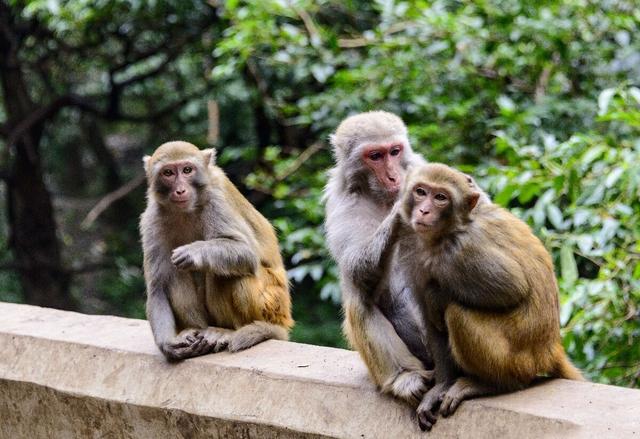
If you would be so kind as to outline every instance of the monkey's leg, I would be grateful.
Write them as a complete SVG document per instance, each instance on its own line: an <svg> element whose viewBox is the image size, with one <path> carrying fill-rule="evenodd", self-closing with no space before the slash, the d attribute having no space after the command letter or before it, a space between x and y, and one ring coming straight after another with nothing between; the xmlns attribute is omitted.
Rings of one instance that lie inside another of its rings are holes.
<svg viewBox="0 0 640 439"><path fill-rule="evenodd" d="M226 339L228 343L228 351L235 352L246 349L264 341L271 339L282 340L288 340L288 331L285 327L264 321L254 321L254 322L241 327L227 335Z"/></svg>
<svg viewBox="0 0 640 439"><path fill-rule="evenodd" d="M473 397L484 396L499 393L496 389L489 385L483 384L474 379L467 377L462 377L457 379L455 383L445 392L440 397L441 402L439 412L445 417L453 414L463 400L473 398Z"/></svg>
<svg viewBox="0 0 640 439"><path fill-rule="evenodd" d="M529 384L538 374L538 364L535 357L536 352L524 346L517 349L512 347L512 340L519 335L507 319L497 314L468 309L456 304L450 304L446 311L445 315L452 355L455 361L467 376L457 380L449 395L443 398L442 414L446 416L453 413L462 400L477 396L501 393L522 388Z"/></svg>
<svg viewBox="0 0 640 439"><path fill-rule="evenodd" d="M411 406L416 407L431 383L433 378L433 372L425 370L422 362L411 353L391 324L376 306L365 304L358 300L351 299L345 302L345 319L344 330L352 346L356 348L365 362L374 381L383 391L408 402Z"/></svg>

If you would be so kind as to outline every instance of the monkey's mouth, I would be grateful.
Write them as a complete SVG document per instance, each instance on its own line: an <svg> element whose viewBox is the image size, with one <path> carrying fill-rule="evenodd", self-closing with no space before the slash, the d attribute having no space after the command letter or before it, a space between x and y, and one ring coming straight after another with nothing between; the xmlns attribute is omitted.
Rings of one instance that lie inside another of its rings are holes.
<svg viewBox="0 0 640 439"><path fill-rule="evenodd" d="M434 225L430 223L425 222L417 220L413 222L413 229L417 232L424 231L428 231L432 230Z"/></svg>
<svg viewBox="0 0 640 439"><path fill-rule="evenodd" d="M188 198L186 199L173 199L171 200L174 205L180 208L185 208L189 206L189 200Z"/></svg>
<svg viewBox="0 0 640 439"><path fill-rule="evenodd" d="M395 183L387 182L386 185L385 185L388 191L389 192L394 194L400 191L400 185L399 183Z"/></svg>

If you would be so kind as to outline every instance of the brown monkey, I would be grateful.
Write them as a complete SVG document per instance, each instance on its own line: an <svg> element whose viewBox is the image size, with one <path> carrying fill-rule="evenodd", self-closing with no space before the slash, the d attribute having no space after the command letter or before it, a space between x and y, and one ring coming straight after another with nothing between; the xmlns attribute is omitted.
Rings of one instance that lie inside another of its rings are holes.
<svg viewBox="0 0 640 439"><path fill-rule="evenodd" d="M465 174L441 164L429 164L415 168L408 177L403 190L401 216L414 233L403 234L398 245L399 265L408 269L407 277L414 281L413 290L423 308L430 348L435 362L436 385L426 394L417 410L420 427L429 430L435 421L437 406L444 416L453 413L462 400L476 396L500 393L525 387L539 374L577 380L584 379L567 357L560 342L558 308L558 291L551 257L526 224L507 211L487 201L478 204L480 196Z"/></svg>
<svg viewBox="0 0 640 439"><path fill-rule="evenodd" d="M399 117L389 113L378 111L356 115L345 119L331 137L336 162L325 190L327 244L339 267L345 321L343 327L350 344L359 351L374 381L383 391L415 405L420 401L432 378L432 362L426 347L426 338L416 302L404 279L394 274L396 270L388 264L400 221L396 212L399 205L394 207L407 167L412 163L424 163L423 159L411 150L405 125Z"/></svg>
<svg viewBox="0 0 640 439"><path fill-rule="evenodd" d="M147 314L157 346L168 359L177 360L225 349L233 352L244 349L270 338L286 340L292 324L288 284L275 233L268 221L245 199L215 163L215 150L200 150L192 144L177 141L163 144L152 155L143 158L148 181L147 207L141 218L140 227L144 257L144 270L147 289Z"/></svg>

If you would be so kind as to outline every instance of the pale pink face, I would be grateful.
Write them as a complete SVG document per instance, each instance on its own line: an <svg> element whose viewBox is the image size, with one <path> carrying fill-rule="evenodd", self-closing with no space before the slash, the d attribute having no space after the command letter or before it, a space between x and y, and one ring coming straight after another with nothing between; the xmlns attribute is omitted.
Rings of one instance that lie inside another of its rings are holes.
<svg viewBox="0 0 640 439"><path fill-rule="evenodd" d="M180 208L189 208L195 203L196 195L193 183L197 173L197 168L195 164L190 161L170 162L159 169L158 181L162 188L161 192L165 193L172 204Z"/></svg>
<svg viewBox="0 0 640 439"><path fill-rule="evenodd" d="M403 144L399 142L392 142L394 143L368 145L362 149L362 157L365 164L371 169L382 186L392 193L397 193L401 186L404 171L401 166L401 161L404 150Z"/></svg>

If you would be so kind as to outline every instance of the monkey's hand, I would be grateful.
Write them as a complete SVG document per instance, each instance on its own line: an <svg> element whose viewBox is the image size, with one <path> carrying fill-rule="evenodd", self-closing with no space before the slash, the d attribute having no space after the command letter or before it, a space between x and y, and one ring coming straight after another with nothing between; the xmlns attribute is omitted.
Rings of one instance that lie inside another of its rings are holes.
<svg viewBox="0 0 640 439"><path fill-rule="evenodd" d="M426 393L416 411L419 425L422 431L431 430L437 419L438 410L442 401L443 395L449 385L446 383L438 383Z"/></svg>
<svg viewBox="0 0 640 439"><path fill-rule="evenodd" d="M202 261L200 247L193 244L188 244L175 248L172 252L171 261L179 270L196 270L202 267Z"/></svg>
<svg viewBox="0 0 640 439"><path fill-rule="evenodd" d="M408 402L413 407L418 406L425 393L433 384L434 374L432 370L407 370L399 374L393 381L390 387L390 392L395 396Z"/></svg>
<svg viewBox="0 0 640 439"><path fill-rule="evenodd" d="M207 349L208 345L199 330L193 329L188 329L183 331L171 340L162 344L160 349L169 361L177 361L205 354L209 352Z"/></svg>

